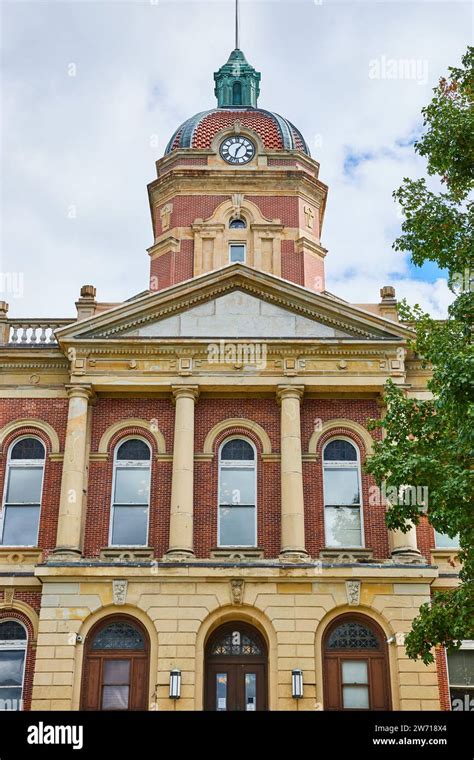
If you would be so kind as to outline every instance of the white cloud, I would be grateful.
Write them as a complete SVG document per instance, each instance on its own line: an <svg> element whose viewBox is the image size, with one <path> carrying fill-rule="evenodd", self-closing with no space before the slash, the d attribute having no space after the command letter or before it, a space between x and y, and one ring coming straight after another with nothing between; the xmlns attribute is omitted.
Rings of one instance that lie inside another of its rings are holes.
<svg viewBox="0 0 474 760"><path fill-rule="evenodd" d="M100 301L120 301L147 287L148 275L147 248L152 242L146 186L155 177L154 166L176 126L191 114L215 106L212 74L226 60L233 46L233 10L231 2L82 2L20 2L3 4L4 77L2 91L3 123L1 162L2 177L2 270L25 272L25 298L10 299L12 315L70 316L82 283L96 284ZM424 303L438 316L447 307L449 292L442 280L432 284L411 278L406 258L390 248L399 224L391 194L404 176L418 176L424 167L411 148L396 144L421 126L420 108L430 100L432 87L449 65L457 65L466 46L471 12L468 3L416 3L262 2L242 2L242 46L250 62L263 72L260 105L284 114L301 129L321 166L320 179L330 185L323 244L330 249L326 261L329 287L352 301L378 300L378 289L395 278L399 294ZM370 79L370 63L383 59L426 61L429 81ZM371 155L348 174L343 171L347 154ZM77 76L70 76L72 63ZM69 218L73 206L77 216Z"/></svg>

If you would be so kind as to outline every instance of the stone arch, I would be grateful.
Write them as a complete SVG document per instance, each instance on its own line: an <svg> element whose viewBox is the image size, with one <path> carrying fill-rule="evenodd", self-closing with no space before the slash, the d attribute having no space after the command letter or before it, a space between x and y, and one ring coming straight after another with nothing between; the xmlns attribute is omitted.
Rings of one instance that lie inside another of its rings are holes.
<svg viewBox="0 0 474 760"><path fill-rule="evenodd" d="M101 437L98 448L98 453L105 455L108 454L111 442L119 433L130 431L130 434L140 435L139 431L142 430L147 433L147 438L150 434L155 442L158 454L166 454L166 445L164 436L157 426L152 426L150 422L146 420L137 418L130 418L113 423L107 428Z"/></svg>
<svg viewBox="0 0 474 760"><path fill-rule="evenodd" d="M209 455L213 456L215 444L216 440L227 430L233 434L236 429L243 431L247 430L253 433L259 439L262 449L262 454L267 455L272 453L271 441L268 435L261 425L251 420L244 418L229 418L219 422L213 426L206 436L203 447L203 453Z"/></svg>
<svg viewBox="0 0 474 760"><path fill-rule="evenodd" d="M23 418L11 422L4 426L0 431L0 445L3 447L4 442L11 436L11 434L17 431L19 435L27 434L34 435L34 429L42 432L47 437L50 448L50 454L60 454L60 443L58 434L50 424L42 420L31 418Z"/></svg>
<svg viewBox="0 0 474 760"><path fill-rule="evenodd" d="M206 646L209 638L216 629L229 622L242 622L255 627L263 637L267 646L268 654L268 707L269 711L277 709L278 694L277 696L278 682L277 657L277 635L271 622L265 614L254 607L245 604L241 606L226 605L211 612L201 623L196 636L196 670L195 693L195 710L202 710L204 703L204 669Z"/></svg>
<svg viewBox="0 0 474 760"><path fill-rule="evenodd" d="M345 435L349 437L351 433L355 434L360 441L362 442L366 455L371 454L373 447L374 440L367 429L353 420L341 418L336 418L324 422L320 430L315 430L311 436L308 447L308 453L316 455L320 452L321 446L332 434L335 438L339 435Z"/></svg>
<svg viewBox="0 0 474 760"><path fill-rule="evenodd" d="M31 643L35 645L38 637L39 617L35 610L27 603L14 598L11 602L0 601L0 620L4 619L9 617L9 613L12 613L12 619L17 619L22 622L27 626L28 634L28 639L31 635Z"/></svg>
<svg viewBox="0 0 474 760"><path fill-rule="evenodd" d="M72 699L72 710L80 710L82 678L84 664L85 644L90 631L101 622L116 615L126 615L132 620L137 620L147 632L149 640L149 693L148 697L149 705L153 705L158 664L158 638L156 629L153 622L143 610L128 604L124 605L109 604L90 614L82 623L77 633L76 654L74 658L73 690Z"/></svg>
<svg viewBox="0 0 474 760"><path fill-rule="evenodd" d="M239 211L243 215L247 222L249 230L251 224L272 224L272 220L265 218L257 205L244 196L238 207ZM211 216L204 220L204 225L211 224L219 224L224 223L227 228L231 219L235 216L236 210L236 205L229 199L219 204L216 208Z"/></svg>

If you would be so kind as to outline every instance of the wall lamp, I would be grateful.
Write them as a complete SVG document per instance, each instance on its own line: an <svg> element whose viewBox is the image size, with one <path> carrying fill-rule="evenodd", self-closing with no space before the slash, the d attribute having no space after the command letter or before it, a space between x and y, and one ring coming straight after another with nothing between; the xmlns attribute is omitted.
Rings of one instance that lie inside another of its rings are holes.
<svg viewBox="0 0 474 760"><path fill-rule="evenodd" d="M176 699L180 698L181 684L181 671L176 668L170 671L170 683L169 698Z"/></svg>
<svg viewBox="0 0 474 760"><path fill-rule="evenodd" d="M298 699L303 697L303 671L300 669L293 669L292 672L292 698Z"/></svg>

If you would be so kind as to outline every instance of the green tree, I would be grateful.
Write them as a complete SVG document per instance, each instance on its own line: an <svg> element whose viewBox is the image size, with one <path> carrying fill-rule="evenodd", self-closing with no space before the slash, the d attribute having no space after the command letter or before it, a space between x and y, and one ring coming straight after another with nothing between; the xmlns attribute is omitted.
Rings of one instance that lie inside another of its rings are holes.
<svg viewBox="0 0 474 760"><path fill-rule="evenodd" d="M385 428L384 440L376 443L366 468L379 483L401 489L405 484L428 487L429 501L425 508L399 502L388 506L387 527L408 530L410 522L418 523L422 511L427 509L430 522L437 531L459 537L461 562L460 585L451 590L435 593L431 603L422 605L406 639L407 654L414 659L421 658L426 664L433 661L432 647L439 644L456 648L462 639L474 638L474 517L473 513L474 409L474 357L472 335L474 310L473 273L474 239L474 47L470 47L462 59L462 67L449 69L449 77L440 79L431 102L423 111L424 133L415 146L416 152L427 159L427 173L439 179L439 191L429 188L425 179L412 180L407 178L394 194L404 213L401 236L394 243L395 250L408 252L417 267L430 260L448 271L449 284L455 296L446 321L435 321L417 306L409 307L404 301L399 307L400 317L414 326L416 336L410 347L433 372L428 386L433 395L433 400L408 399L401 388L389 382L386 388L387 414L383 421L373 421L372 426Z"/></svg>

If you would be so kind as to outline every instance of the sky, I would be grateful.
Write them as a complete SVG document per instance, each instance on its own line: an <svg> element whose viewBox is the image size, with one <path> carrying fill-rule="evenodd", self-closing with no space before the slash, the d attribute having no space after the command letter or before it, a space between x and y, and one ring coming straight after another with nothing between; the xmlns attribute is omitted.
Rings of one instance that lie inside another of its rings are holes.
<svg viewBox="0 0 474 760"><path fill-rule="evenodd" d="M0 207L0 299L10 302L10 317L72 317L82 284L95 284L99 301L120 302L148 287L149 259L146 250L153 242L146 185L156 177L154 165L177 126L192 114L215 106L212 74L225 62L234 46L233 0L198 1L164 0L54 0L0 0L2 57L0 162L1 184ZM425 161L414 153L413 143L422 132L421 108L431 100L433 88L449 66L457 66L472 37L472 5L461 0L430 1L241 0L241 48L262 76L259 106L282 114L301 130L320 169L319 178L330 187L321 243L329 250L326 259L327 289L354 303L377 302L382 285L394 284L398 297L420 304L436 317L443 317L452 298L444 274L433 265L416 270L406 255L392 250L403 218L391 195L405 177L416 178L425 174Z"/></svg>

